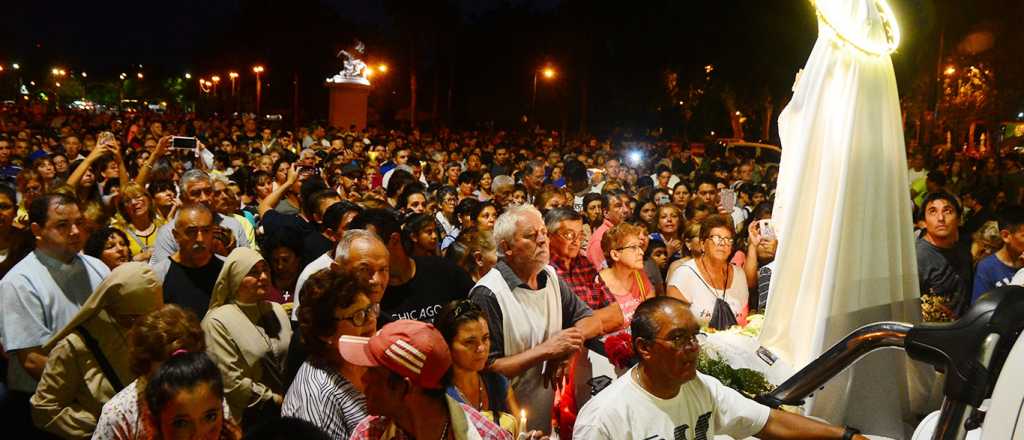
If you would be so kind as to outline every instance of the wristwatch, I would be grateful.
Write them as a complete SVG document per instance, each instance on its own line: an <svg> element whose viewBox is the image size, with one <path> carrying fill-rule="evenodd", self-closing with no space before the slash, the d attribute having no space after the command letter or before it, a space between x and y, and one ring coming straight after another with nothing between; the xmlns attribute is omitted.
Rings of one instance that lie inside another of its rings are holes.
<svg viewBox="0 0 1024 440"><path fill-rule="evenodd" d="M853 439L855 435L861 434L861 433L858 429L848 426L846 426L844 431L843 433L842 440L851 440Z"/></svg>

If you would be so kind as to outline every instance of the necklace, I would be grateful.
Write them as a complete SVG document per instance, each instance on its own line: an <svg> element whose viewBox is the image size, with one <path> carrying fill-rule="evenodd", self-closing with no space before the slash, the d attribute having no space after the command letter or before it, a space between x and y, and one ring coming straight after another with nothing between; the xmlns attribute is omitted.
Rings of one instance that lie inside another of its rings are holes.
<svg viewBox="0 0 1024 440"><path fill-rule="evenodd" d="M701 256L699 261L702 266L704 266L704 271L708 273L709 279L707 285L713 294L717 295L717 292L715 292L713 274L710 269L709 265L705 262L705 256ZM725 297L728 284L728 264L725 270L723 270L723 276L722 280L721 297L723 298Z"/></svg>
<svg viewBox="0 0 1024 440"><path fill-rule="evenodd" d="M484 399L485 398L484 391L483 381L481 377L477 373L478 385L478 400L477 411L483 411ZM456 390L462 398L462 400L467 402L467 403L471 404L470 399L456 386Z"/></svg>

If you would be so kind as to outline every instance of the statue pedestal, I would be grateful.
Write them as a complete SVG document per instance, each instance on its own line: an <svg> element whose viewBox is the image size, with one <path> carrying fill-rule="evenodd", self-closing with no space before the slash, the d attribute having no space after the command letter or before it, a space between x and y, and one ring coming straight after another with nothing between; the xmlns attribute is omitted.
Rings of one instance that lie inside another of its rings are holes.
<svg viewBox="0 0 1024 440"><path fill-rule="evenodd" d="M366 128L367 116L367 103L370 86L356 83L332 83L326 83L329 90L329 124L334 127L346 129L353 125L360 130Z"/></svg>

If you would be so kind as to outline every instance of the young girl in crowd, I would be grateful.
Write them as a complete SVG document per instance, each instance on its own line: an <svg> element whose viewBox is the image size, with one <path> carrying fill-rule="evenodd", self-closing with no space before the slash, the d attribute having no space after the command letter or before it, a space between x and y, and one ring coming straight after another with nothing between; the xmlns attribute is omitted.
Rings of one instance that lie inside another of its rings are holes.
<svg viewBox="0 0 1024 440"><path fill-rule="evenodd" d="M147 384L145 392L145 400L150 412L151 423L161 439L187 439L236 440L241 438L241 432L233 422L227 417L223 408L224 388L220 371L206 353L178 350L166 361L160 367Z"/></svg>

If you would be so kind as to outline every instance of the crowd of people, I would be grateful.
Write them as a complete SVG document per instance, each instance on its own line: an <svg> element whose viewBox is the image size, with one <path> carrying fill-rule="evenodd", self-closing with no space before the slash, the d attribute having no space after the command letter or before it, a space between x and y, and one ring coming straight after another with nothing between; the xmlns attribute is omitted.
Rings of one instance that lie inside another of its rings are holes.
<svg viewBox="0 0 1024 440"><path fill-rule="evenodd" d="M245 116L140 113L52 113L35 108L9 107L0 112L0 336L6 358L3 409L9 420L44 437L113 439L226 438L305 432L314 438L391 439L572 437L589 439L746 437L777 438L862 438L853 428L832 426L763 406L695 370L702 328L727 329L766 309L777 242L770 219L778 166L732 151L695 157L688 146L639 138L567 138L551 132L343 129L320 126L282 127ZM909 174L918 214L920 282L932 319L954 319L982 293L1012 281L1024 262L1024 214L1020 207L1024 174L1013 160L973 161L945 150L926 166L923 154L911 154ZM624 337L633 345L629 369L587 403L566 397L581 379L577 367L587 350L605 356L604 340Z"/></svg>

